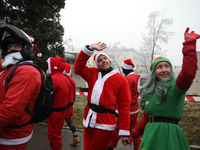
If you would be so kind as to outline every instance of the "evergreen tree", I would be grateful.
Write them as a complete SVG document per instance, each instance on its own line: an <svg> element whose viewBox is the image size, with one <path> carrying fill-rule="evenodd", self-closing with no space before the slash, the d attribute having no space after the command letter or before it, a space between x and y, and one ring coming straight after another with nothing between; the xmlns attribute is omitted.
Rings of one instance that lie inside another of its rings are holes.
<svg viewBox="0 0 200 150"><path fill-rule="evenodd" d="M42 58L37 58L33 61L37 64L43 69L47 69L46 62L47 58L57 56L64 57L64 47L62 43L63 42L62 37L64 33L64 29L62 25L60 23L60 15L59 13L62 8L64 8L65 4L65 0L1 0L0 3L0 24L5 23L11 24L16 26L21 29L29 35L33 36L38 47L38 48L42 54Z"/></svg>

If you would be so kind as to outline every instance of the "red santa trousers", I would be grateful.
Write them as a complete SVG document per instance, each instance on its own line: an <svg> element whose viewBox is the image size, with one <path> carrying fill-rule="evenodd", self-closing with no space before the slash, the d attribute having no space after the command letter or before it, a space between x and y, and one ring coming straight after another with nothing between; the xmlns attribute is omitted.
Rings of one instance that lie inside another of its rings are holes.
<svg viewBox="0 0 200 150"><path fill-rule="evenodd" d="M110 137L112 133L112 131L108 131L94 128L87 127L89 128L84 128L84 150L106 150L107 145L109 141Z"/></svg>
<svg viewBox="0 0 200 150"><path fill-rule="evenodd" d="M59 112L53 112L47 120L48 120L48 137L50 145L53 150L62 150L62 129L64 121L66 115L66 111L63 111Z"/></svg>

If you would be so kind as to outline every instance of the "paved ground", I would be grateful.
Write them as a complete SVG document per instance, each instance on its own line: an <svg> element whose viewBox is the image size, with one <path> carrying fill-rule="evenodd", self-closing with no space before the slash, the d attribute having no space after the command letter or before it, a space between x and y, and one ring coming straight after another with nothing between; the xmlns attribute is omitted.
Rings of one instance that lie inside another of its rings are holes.
<svg viewBox="0 0 200 150"><path fill-rule="evenodd" d="M49 144L48 138L47 135L47 125L35 124L34 123L33 130L33 136L27 146L26 150L52 150ZM80 131L78 133L81 143L77 144L77 146L70 146L70 142L72 141L72 134L70 130L64 128L62 131L62 132L63 150L83 150L83 133L84 132ZM114 150L133 150L133 145L130 146L130 145L125 146L121 144L121 141L118 142L118 147Z"/></svg>
<svg viewBox="0 0 200 150"><path fill-rule="evenodd" d="M49 144L48 138L47 135L47 125L41 124L34 124L33 129L33 136L27 146L26 150L52 150ZM77 144L77 146L70 146L70 142L72 141L72 135L71 131L67 128L63 128L62 132L63 146L63 150L83 150L83 133L82 131L78 131L78 133L81 143ZM116 150L133 150L133 145L130 146L130 145L125 146L121 144L121 140L120 142L119 140L117 148L113 149ZM191 146L191 150L200 150L200 146Z"/></svg>

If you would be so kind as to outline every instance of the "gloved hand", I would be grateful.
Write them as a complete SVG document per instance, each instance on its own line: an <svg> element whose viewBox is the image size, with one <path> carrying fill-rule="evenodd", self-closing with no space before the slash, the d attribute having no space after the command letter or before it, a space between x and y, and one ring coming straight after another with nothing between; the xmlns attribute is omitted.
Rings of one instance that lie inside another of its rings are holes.
<svg viewBox="0 0 200 150"><path fill-rule="evenodd" d="M188 34L189 28L188 26L186 30L185 31L184 36L185 42L184 40L183 44L190 43L195 45L196 43L196 39L200 38L200 35L195 33L193 32L195 31L192 31L189 33Z"/></svg>

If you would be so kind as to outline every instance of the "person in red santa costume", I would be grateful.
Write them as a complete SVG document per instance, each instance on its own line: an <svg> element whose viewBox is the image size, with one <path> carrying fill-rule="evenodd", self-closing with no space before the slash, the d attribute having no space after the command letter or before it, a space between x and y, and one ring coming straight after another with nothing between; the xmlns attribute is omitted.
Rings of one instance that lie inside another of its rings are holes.
<svg viewBox="0 0 200 150"><path fill-rule="evenodd" d="M8 82L4 82L5 79L9 74L15 64L20 63L29 62L33 63L34 55L35 57L34 50L33 38L28 36L25 32L14 26L9 24L0 25L0 45L2 52L1 54L3 61L1 61L0 84L0 92L1 90L0 99L0 150L24 150L32 136L33 132L33 125L30 121L31 117L25 110L26 106L32 114L33 113L36 100L40 92L41 82L41 76L39 71L35 67L28 65L23 65L18 67L15 72L8 86Z"/></svg>
<svg viewBox="0 0 200 150"><path fill-rule="evenodd" d="M69 95L70 93L69 98L70 96L69 102L69 106L67 112L66 117L65 119L72 132L73 136L73 140L70 144L71 146L75 146L76 144L80 143L80 140L76 131L76 128L74 124L71 119L71 116L74 117L74 114L73 105L75 101L76 93L76 85L74 79L70 76L71 74L71 65L67 63L66 62L66 66L65 69L63 73L65 75L69 82L68 85L69 91L70 89Z"/></svg>
<svg viewBox="0 0 200 150"><path fill-rule="evenodd" d="M106 148L113 130L114 130L116 126L115 115L115 110L118 105L119 113L119 135L123 144L125 145L130 143L129 137L130 133L129 129L130 125L130 108L131 100L129 87L128 82L119 72L111 67L111 61L108 55L102 52L99 53L94 56L94 59L96 67L87 67L86 64L91 55L94 53L94 50L101 51L106 48L106 44L100 42L85 46L78 56L75 62L74 68L76 73L86 80L88 84L88 95L87 100L88 104L86 105L85 110L83 122L84 128L84 150L106 150Z"/></svg>
<svg viewBox="0 0 200 150"><path fill-rule="evenodd" d="M125 78L128 80L129 86L131 93L131 105L130 116L131 114L130 121L130 131L136 126L138 122L137 118L139 111L138 97L139 97L141 85L141 79L140 75L135 73L136 68L131 59L127 59L123 61L121 65L124 75L125 73ZM117 125L114 131L113 132L108 145L107 150L112 150L116 147L120 137L118 136L119 128L119 121L117 118ZM141 142L141 137L139 137L133 140L134 150L138 150L139 146Z"/></svg>
<svg viewBox="0 0 200 150"><path fill-rule="evenodd" d="M48 66L47 74L49 74L51 75L54 86L53 85L54 93L54 106L52 114L48 117L47 122L48 120L48 137L50 145L53 150L62 150L62 132L61 132L66 115L69 102L68 103L69 97L69 93L70 91L68 87L68 79L64 76L63 72L65 68L66 64L65 59L57 56L56 57L52 57L48 58L47 62Z"/></svg>

